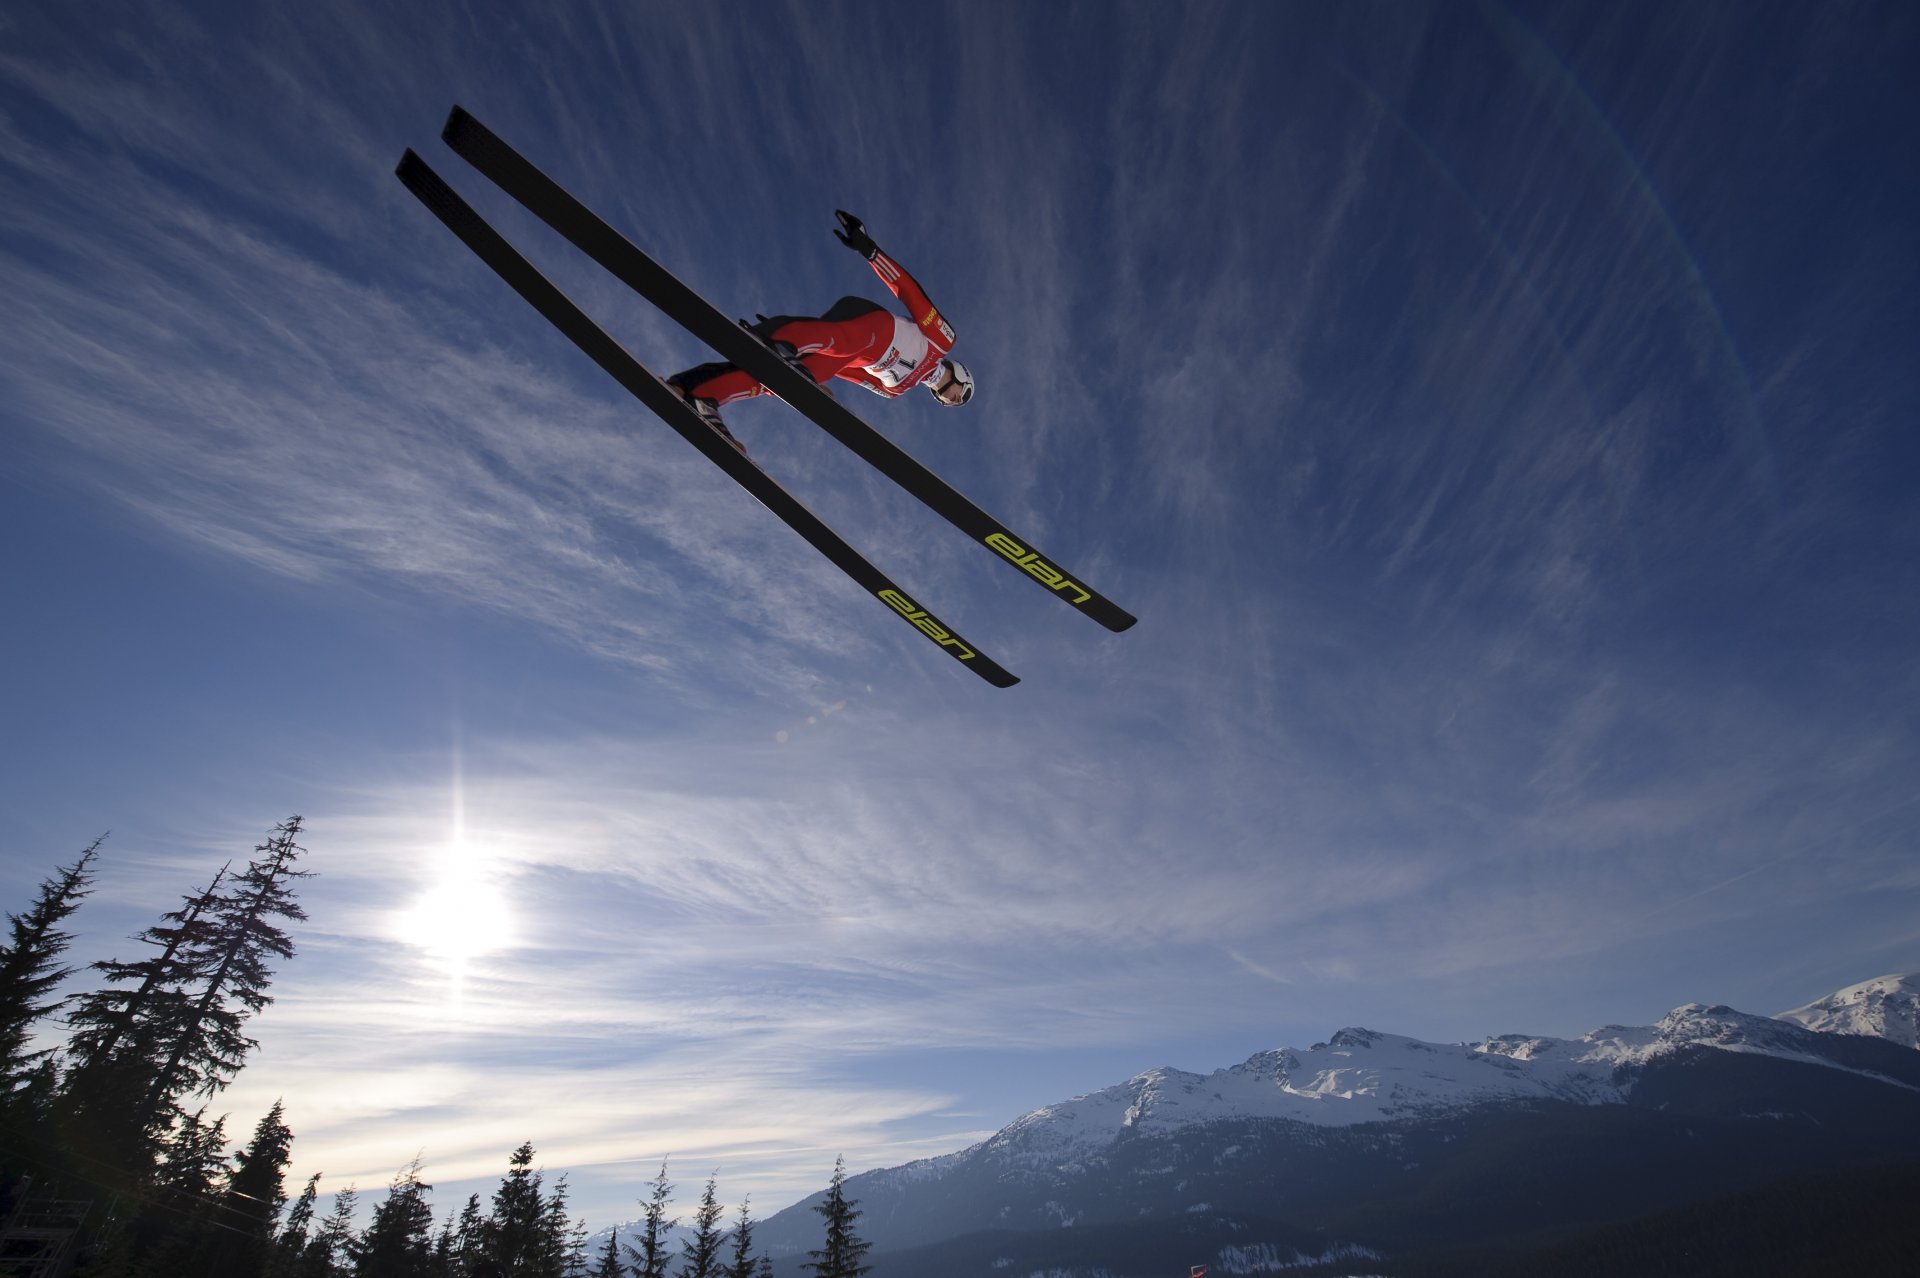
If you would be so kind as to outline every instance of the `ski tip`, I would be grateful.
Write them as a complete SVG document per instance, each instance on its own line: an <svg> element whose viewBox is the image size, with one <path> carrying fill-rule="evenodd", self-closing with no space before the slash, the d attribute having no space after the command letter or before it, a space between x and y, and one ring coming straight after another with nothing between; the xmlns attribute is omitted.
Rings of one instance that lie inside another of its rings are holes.
<svg viewBox="0 0 1920 1278"><path fill-rule="evenodd" d="M478 122L461 106L455 103L441 132L442 139L450 143L454 142L457 135Z"/></svg>

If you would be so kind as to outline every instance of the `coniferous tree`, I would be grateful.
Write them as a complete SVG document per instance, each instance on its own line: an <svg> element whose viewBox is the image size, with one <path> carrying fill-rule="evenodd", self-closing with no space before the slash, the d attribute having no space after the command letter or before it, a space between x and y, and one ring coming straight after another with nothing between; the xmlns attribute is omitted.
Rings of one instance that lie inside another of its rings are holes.
<svg viewBox="0 0 1920 1278"><path fill-rule="evenodd" d="M211 1239L212 1247L204 1269L210 1278L260 1278L273 1252L274 1230L285 1202L284 1175L290 1160L291 1131L284 1123L284 1104L278 1100L256 1126L248 1145L233 1156L235 1165L229 1172L221 1202L223 1230Z"/></svg>
<svg viewBox="0 0 1920 1278"><path fill-rule="evenodd" d="M44 1067L52 1049L28 1050L32 1024L56 1009L66 1000L50 998L52 992L73 970L56 963L73 938L58 926L76 910L91 888L91 866L105 835L83 850L77 861L43 882L35 902L24 915L8 914L9 940L0 950L0 1117L21 1118L17 1109L25 1109L37 1119L41 1105L16 1106L16 1093L36 1092L43 1097L48 1085ZM38 1075L39 1086L31 1086Z"/></svg>
<svg viewBox="0 0 1920 1278"><path fill-rule="evenodd" d="M665 1278L669 1258L665 1234L678 1222L665 1216L665 1208L671 1194L672 1187L667 1178L667 1165L664 1159L660 1170L652 1185L650 1196L645 1207L639 1247L627 1246L626 1253L635 1270L635 1278Z"/></svg>
<svg viewBox="0 0 1920 1278"><path fill-rule="evenodd" d="M275 1245L273 1258L267 1269L268 1278L299 1278L300 1262L306 1251L315 1211L318 1187L323 1174L316 1172L310 1176L300 1196L296 1199Z"/></svg>
<svg viewBox="0 0 1920 1278"><path fill-rule="evenodd" d="M611 1232L605 1249L598 1264L592 1272L591 1278L627 1278L627 1269L620 1259L618 1244L618 1232L617 1228Z"/></svg>
<svg viewBox="0 0 1920 1278"><path fill-rule="evenodd" d="M569 1187L566 1176L562 1175L556 1181L545 1205L541 1222L542 1258L546 1268L534 1271L534 1278L549 1274L554 1278L576 1278L585 1268L584 1246L586 1233L584 1225L574 1222L568 1214Z"/></svg>
<svg viewBox="0 0 1920 1278"><path fill-rule="evenodd" d="M717 1201L715 1177L710 1177L703 1191L701 1203L694 1216L695 1235L684 1244L682 1265L677 1278L720 1278L720 1253L726 1235L717 1225L724 1211Z"/></svg>
<svg viewBox="0 0 1920 1278"><path fill-rule="evenodd" d="M162 951L154 958L131 964L108 960L91 965L113 983L139 982L135 989L109 989L81 995L68 1019L71 1031L68 1045L73 1083L80 1084L117 1057L145 1023L160 1019L152 1002L167 990L193 983L194 973L186 961L194 943L203 938L206 926L201 919L231 868L223 865L207 888L184 899L184 908L162 914L162 923L147 928L136 939Z"/></svg>
<svg viewBox="0 0 1920 1278"><path fill-rule="evenodd" d="M302 920L307 916L293 898L292 882L310 874L292 867L304 850L295 841L303 825L298 814L274 829L268 841L256 847L256 857L208 907L209 926L194 957L196 971L206 975L183 1006L181 1019L172 1029L164 1063L149 1087L147 1106L157 1112L179 1097L199 1093L210 1095L226 1086L256 1043L241 1032L245 1022L274 1000L266 992L272 979L269 957L291 958L294 944L274 919Z"/></svg>
<svg viewBox="0 0 1920 1278"><path fill-rule="evenodd" d="M181 1117L164 1141L160 1161L152 1177L150 1190L129 1226L133 1245L127 1254L138 1263L135 1272L146 1278L169 1278L180 1273L208 1273L218 1241L215 1236L229 1227L222 1205L216 1196L225 1161L224 1116L209 1123L203 1111Z"/></svg>
<svg viewBox="0 0 1920 1278"><path fill-rule="evenodd" d="M154 1177L154 1185L163 1195L170 1194L187 1204L212 1200L224 1167L226 1138L224 1129L225 1115L208 1124L204 1108L193 1114L182 1116L166 1139L161 1160Z"/></svg>
<svg viewBox="0 0 1920 1278"><path fill-rule="evenodd" d="M525 1142L510 1155L509 1169L492 1198L492 1210L482 1228L482 1256L499 1263L508 1273L519 1273L523 1268L530 1274L544 1276L538 1266L543 1250L543 1219L545 1204L542 1192L542 1174L532 1169L534 1151L530 1142Z"/></svg>
<svg viewBox="0 0 1920 1278"><path fill-rule="evenodd" d="M138 963L95 963L117 987L80 996L69 1016L71 1068L59 1101L64 1144L97 1165L116 1169L126 1188L137 1190L168 1130L182 1114L180 1101L195 1094L211 1096L227 1084L255 1043L241 1032L247 1019L271 1002L269 957L291 957L293 944L275 920L305 918L292 896L291 882L307 874L294 868L302 819L296 816L276 828L244 872L229 879L224 868L211 885L138 938L162 952Z"/></svg>
<svg viewBox="0 0 1920 1278"><path fill-rule="evenodd" d="M355 1238L353 1224L357 1203L357 1189L351 1185L335 1194L333 1207L307 1248L306 1265L301 1278L339 1278L349 1272L348 1266L351 1262L350 1250Z"/></svg>
<svg viewBox="0 0 1920 1278"><path fill-rule="evenodd" d="M774 1268L770 1257L763 1255L760 1260L756 1278L775 1278Z"/></svg>
<svg viewBox="0 0 1920 1278"><path fill-rule="evenodd" d="M847 1198L844 1192L844 1156L838 1157L826 1199L813 1209L825 1218L826 1240L823 1249L809 1252L810 1261L804 1267L822 1278L857 1278L872 1268L861 1263L871 1244L859 1238L853 1225L860 1214L855 1201Z"/></svg>
<svg viewBox="0 0 1920 1278"><path fill-rule="evenodd" d="M63 1145L118 1180L117 1188L136 1191L151 1169L172 1117L146 1104L148 1087L160 1068L160 1054L185 1003L183 991L199 980L194 960L211 923L204 917L227 872L224 866L207 889L185 899L184 908L161 915L163 922L145 929L136 939L161 953L132 964L110 959L91 965L106 975L110 987L78 995L69 1014L68 1066L57 1103ZM137 982L131 989L112 987Z"/></svg>
<svg viewBox="0 0 1920 1278"><path fill-rule="evenodd" d="M755 1264L751 1252L753 1233L753 1225L749 1209L749 1200L744 1200L740 1206L736 1225L731 1234L732 1250L731 1260L723 1272L723 1278L755 1278Z"/></svg>
<svg viewBox="0 0 1920 1278"><path fill-rule="evenodd" d="M459 1214L455 1230L452 1278L469 1278L475 1264L483 1256L486 1220L482 1213L479 1194L473 1193L469 1198Z"/></svg>
<svg viewBox="0 0 1920 1278"><path fill-rule="evenodd" d="M418 1156L398 1172L386 1197L376 1208L367 1230L350 1246L353 1278L430 1278L432 1212L426 1196L432 1187L419 1180L420 1160Z"/></svg>
<svg viewBox="0 0 1920 1278"><path fill-rule="evenodd" d="M53 1060L44 1058L37 1061L21 1076L13 1090L0 1105L0 1120L17 1130L30 1133L35 1140L41 1139L54 1117L59 1085L59 1072ZM4 1170L5 1162L0 1160L0 1170Z"/></svg>
<svg viewBox="0 0 1920 1278"><path fill-rule="evenodd" d="M456 1268L458 1262L456 1224L454 1217L449 1215L435 1239L430 1269L435 1278L464 1278Z"/></svg>

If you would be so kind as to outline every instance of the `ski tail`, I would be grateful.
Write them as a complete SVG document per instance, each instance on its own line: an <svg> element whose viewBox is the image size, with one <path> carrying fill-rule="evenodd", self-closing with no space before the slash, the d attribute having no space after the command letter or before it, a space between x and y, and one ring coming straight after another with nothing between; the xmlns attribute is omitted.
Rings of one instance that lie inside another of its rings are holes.
<svg viewBox="0 0 1920 1278"><path fill-rule="evenodd" d="M844 445L969 536L1059 598L1112 631L1124 631L1137 622L1134 617L1014 533L811 381L756 337L670 273L464 109L455 106L441 135L453 150L549 226L724 357L756 378Z"/></svg>
<svg viewBox="0 0 1920 1278"><path fill-rule="evenodd" d="M617 382L864 589L982 679L997 687L1010 687L1020 681L925 609L766 473L705 425L680 396L638 361L512 247L421 158L409 148L395 170L402 183L511 288Z"/></svg>

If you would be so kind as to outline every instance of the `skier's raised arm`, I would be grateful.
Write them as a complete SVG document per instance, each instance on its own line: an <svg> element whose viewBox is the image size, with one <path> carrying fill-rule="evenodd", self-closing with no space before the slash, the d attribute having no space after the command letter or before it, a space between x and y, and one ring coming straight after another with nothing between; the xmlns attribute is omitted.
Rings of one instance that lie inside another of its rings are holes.
<svg viewBox="0 0 1920 1278"><path fill-rule="evenodd" d="M917 281L877 245L866 230L861 220L844 211L835 211L842 228L834 232L842 242L862 255L878 276L904 305L915 323L943 355L950 350L956 341L955 334Z"/></svg>

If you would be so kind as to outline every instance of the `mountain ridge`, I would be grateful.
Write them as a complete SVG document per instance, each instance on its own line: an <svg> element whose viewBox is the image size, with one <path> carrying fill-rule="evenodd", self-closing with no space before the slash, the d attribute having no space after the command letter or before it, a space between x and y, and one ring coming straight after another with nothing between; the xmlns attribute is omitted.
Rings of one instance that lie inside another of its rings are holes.
<svg viewBox="0 0 1920 1278"><path fill-rule="evenodd" d="M1196 1238L1214 1224L1222 1247L1272 1243L1276 1255L1425 1246L1458 1224L1415 1206L1453 1182L1505 1186L1512 1171L1478 1149L1508 1151L1516 1163L1589 1158L1613 1176L1574 1166L1554 1168L1537 1217L1571 1229L1671 1206L1693 1181L1670 1168L1694 1165L1699 1184L1720 1193L1750 1188L1765 1171L1848 1166L1859 1159L1920 1154L1920 1055L1892 1038L1808 1026L1788 1017L1761 1017L1718 1004L1687 1003L1650 1026L1605 1026L1574 1039L1510 1034L1445 1045L1351 1025L1307 1049L1275 1048L1205 1075L1159 1066L1114 1085L1030 1111L966 1150L850 1176L846 1191L866 1209L877 1260L890 1250L929 1247L991 1229L1045 1250L1035 1230L1179 1227ZM1809 1005L1819 1025L1887 1024L1898 1033L1920 977L1864 982ZM758 1234L777 1258L805 1250L817 1195L767 1219ZM1649 1159L1668 1169L1636 1186L1615 1183Z"/></svg>

